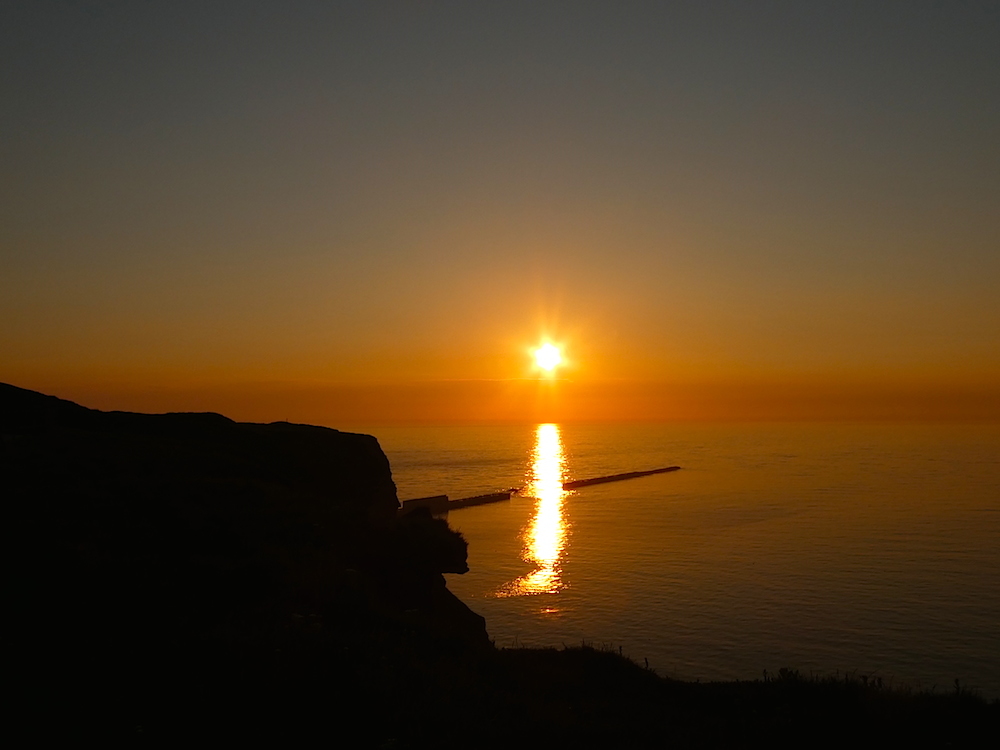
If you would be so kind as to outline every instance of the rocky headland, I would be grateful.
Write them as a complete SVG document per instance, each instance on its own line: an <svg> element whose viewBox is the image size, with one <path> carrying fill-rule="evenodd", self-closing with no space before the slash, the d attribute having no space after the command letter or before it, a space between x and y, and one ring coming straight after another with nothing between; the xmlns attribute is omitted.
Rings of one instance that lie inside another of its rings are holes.
<svg viewBox="0 0 1000 750"><path fill-rule="evenodd" d="M14 648L21 719L34 727L35 736L117 741L325 742L351 747L493 747L585 743L597 747L778 745L895 742L962 744L995 727L1000 708L958 688L946 694L906 693L860 679L804 679L791 671L757 682L701 684L667 680L617 655L588 648L499 650L492 646L483 620L447 590L442 573L467 571L466 542L443 521L419 511L400 516L390 466L375 438L307 425L238 423L217 414L141 414L97 411L54 397L0 383L0 468L13 536Z"/></svg>

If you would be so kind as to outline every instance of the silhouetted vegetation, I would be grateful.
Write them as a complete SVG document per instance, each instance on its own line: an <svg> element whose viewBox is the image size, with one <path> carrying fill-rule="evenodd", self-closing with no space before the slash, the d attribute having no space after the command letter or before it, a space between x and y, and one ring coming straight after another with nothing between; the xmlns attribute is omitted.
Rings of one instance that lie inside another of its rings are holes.
<svg viewBox="0 0 1000 750"><path fill-rule="evenodd" d="M96 412L64 401L0 384L3 483L22 543L14 565L16 612L22 621L14 646L25 668L18 681L36 737L216 742L323 742L355 747L482 747L584 744L603 747L876 744L961 744L996 726L998 707L960 689L937 695L890 690L876 680L802 677L788 670L755 682L689 684L664 679L613 652L591 649L494 649L481 620L447 590L442 573L466 570L466 542L442 521L418 511L399 518L388 464L374 439L305 425L241 425L218 415L144 415Z"/></svg>

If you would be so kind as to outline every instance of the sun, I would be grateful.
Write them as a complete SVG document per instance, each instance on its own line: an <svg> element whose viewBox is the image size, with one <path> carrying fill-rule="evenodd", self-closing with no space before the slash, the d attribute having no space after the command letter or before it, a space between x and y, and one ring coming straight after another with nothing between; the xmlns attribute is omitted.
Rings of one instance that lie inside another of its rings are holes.
<svg viewBox="0 0 1000 750"><path fill-rule="evenodd" d="M562 362L562 356L559 348L550 343L547 343L534 350L535 363L542 369L551 372Z"/></svg>

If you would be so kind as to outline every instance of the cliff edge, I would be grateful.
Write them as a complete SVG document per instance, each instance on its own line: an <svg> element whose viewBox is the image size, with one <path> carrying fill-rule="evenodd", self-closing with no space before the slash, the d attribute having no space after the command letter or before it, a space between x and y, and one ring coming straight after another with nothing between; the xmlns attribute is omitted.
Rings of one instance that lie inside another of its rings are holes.
<svg viewBox="0 0 1000 750"><path fill-rule="evenodd" d="M14 580L19 612L27 613L23 639L30 667L25 675L31 707L48 714L38 719L52 727L53 718L71 734L172 734L186 728L259 724L260 716L295 716L316 697L315 679L328 686L323 700L343 702L338 712L370 716L383 659L432 665L441 653L462 654L490 648L484 621L448 591L442 573L467 571L465 541L443 521L419 514L397 518L398 501L388 461L374 437L308 425L239 423L214 413L141 414L103 411L0 383L0 458L7 508L14 509L22 552L16 559Z"/></svg>

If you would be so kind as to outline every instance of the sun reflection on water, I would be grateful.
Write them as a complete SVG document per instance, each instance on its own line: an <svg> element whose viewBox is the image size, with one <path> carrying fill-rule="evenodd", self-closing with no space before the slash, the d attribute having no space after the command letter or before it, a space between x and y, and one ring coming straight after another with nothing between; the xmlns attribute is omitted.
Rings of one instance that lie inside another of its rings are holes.
<svg viewBox="0 0 1000 750"><path fill-rule="evenodd" d="M558 424L542 424L537 427L529 481L522 493L536 499L535 513L523 536L524 544L522 554L523 560L536 566L532 572L506 584L497 592L497 596L519 596L557 592L564 587L560 563L566 540L566 524L563 517L563 499L568 494L563 488L565 461Z"/></svg>

